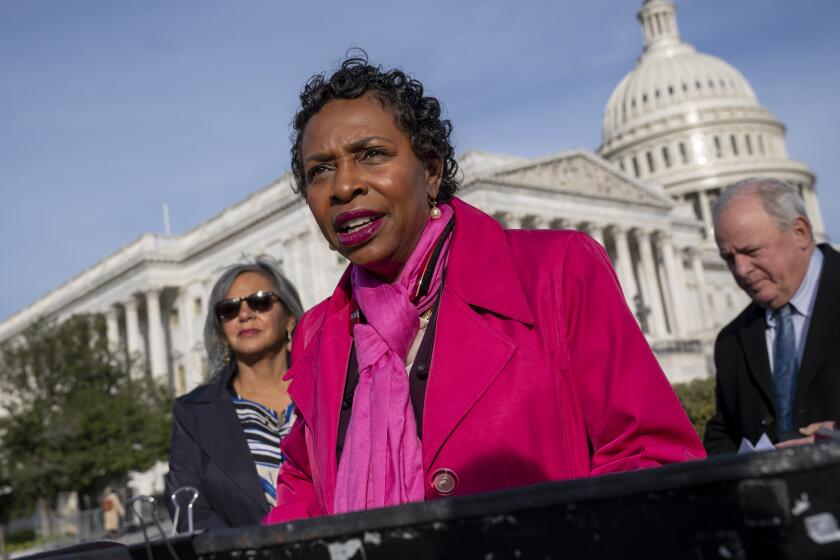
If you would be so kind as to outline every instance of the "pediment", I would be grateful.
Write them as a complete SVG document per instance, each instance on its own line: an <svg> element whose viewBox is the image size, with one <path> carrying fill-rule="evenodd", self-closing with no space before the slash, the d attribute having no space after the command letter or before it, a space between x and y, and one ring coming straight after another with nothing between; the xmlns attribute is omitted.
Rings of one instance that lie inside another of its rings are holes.
<svg viewBox="0 0 840 560"><path fill-rule="evenodd" d="M608 200L666 208L674 205L673 201L663 192L659 192L655 187L644 184L632 178L599 157L582 151L575 151L511 166L475 178L474 183L494 183L527 188L553 191L561 193Z"/></svg>

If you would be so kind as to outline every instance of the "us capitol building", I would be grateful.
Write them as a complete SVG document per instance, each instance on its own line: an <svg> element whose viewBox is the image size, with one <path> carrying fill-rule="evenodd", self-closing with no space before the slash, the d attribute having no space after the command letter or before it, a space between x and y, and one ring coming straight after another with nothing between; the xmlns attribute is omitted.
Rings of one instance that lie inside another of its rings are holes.
<svg viewBox="0 0 840 560"><path fill-rule="evenodd" d="M714 247L710 208L723 187L743 178L763 174L784 179L800 188L819 241L827 238L814 186L815 176L804 164L787 158L783 124L761 105L747 80L727 62L700 52L680 38L673 0L646 0L638 14L645 45L635 67L617 84L604 109L601 145L594 152L576 150L534 160L473 150L460 156L464 185L459 195L511 228L570 228L583 230L604 245L615 267L626 297L672 383L709 375L711 348L716 332L748 302L734 283ZM0 341L13 338L40 316L64 318L77 313L101 312L107 317L108 337L113 347L139 359L134 375L148 374L168 381L178 395L204 381L208 369L201 336L209 292L219 274L232 264L266 254L274 258L298 288L306 308L329 295L348 262L327 248L305 204L291 191L289 174L181 235L145 234L0 323Z"/></svg>

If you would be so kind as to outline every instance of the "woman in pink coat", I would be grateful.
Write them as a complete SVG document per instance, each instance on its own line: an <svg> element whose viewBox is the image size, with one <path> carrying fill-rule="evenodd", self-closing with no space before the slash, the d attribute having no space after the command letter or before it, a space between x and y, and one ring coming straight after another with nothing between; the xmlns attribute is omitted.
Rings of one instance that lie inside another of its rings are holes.
<svg viewBox="0 0 840 560"><path fill-rule="evenodd" d="M614 272L602 247L586 235L570 231L506 231L487 215L454 197L457 168L449 139L451 124L441 118L438 100L424 95L422 85L401 72L368 65L367 58L350 58L329 78L313 76L301 94L302 106L296 117L292 167L298 187L328 244L352 262L332 295L303 316L293 339L294 363L289 391L298 408L298 424L282 444L287 459L279 476L277 504L263 522L271 523L457 495L656 466L705 457L703 448L626 304Z"/></svg>

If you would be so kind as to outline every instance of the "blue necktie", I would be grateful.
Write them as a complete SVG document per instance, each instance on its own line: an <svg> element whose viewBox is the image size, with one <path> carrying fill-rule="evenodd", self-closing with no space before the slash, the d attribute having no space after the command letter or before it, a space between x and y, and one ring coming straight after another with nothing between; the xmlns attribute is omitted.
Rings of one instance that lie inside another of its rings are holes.
<svg viewBox="0 0 840 560"><path fill-rule="evenodd" d="M795 333L792 318L791 305L787 304L774 312L776 327L773 355L774 359L774 370L773 374L777 404L779 408L780 431L788 431L793 429L793 401L795 393L797 368L796 361L796 350Z"/></svg>

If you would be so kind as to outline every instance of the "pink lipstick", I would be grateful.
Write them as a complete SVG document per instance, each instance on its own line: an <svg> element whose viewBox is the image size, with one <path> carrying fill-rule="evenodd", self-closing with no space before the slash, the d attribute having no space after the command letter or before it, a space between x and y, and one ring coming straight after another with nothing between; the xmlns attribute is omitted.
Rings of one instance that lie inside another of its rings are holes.
<svg viewBox="0 0 840 560"><path fill-rule="evenodd" d="M366 243L376 235L383 225L382 214L366 209L359 209L339 214L334 221L334 229L337 234L338 242L345 247L353 247Z"/></svg>

